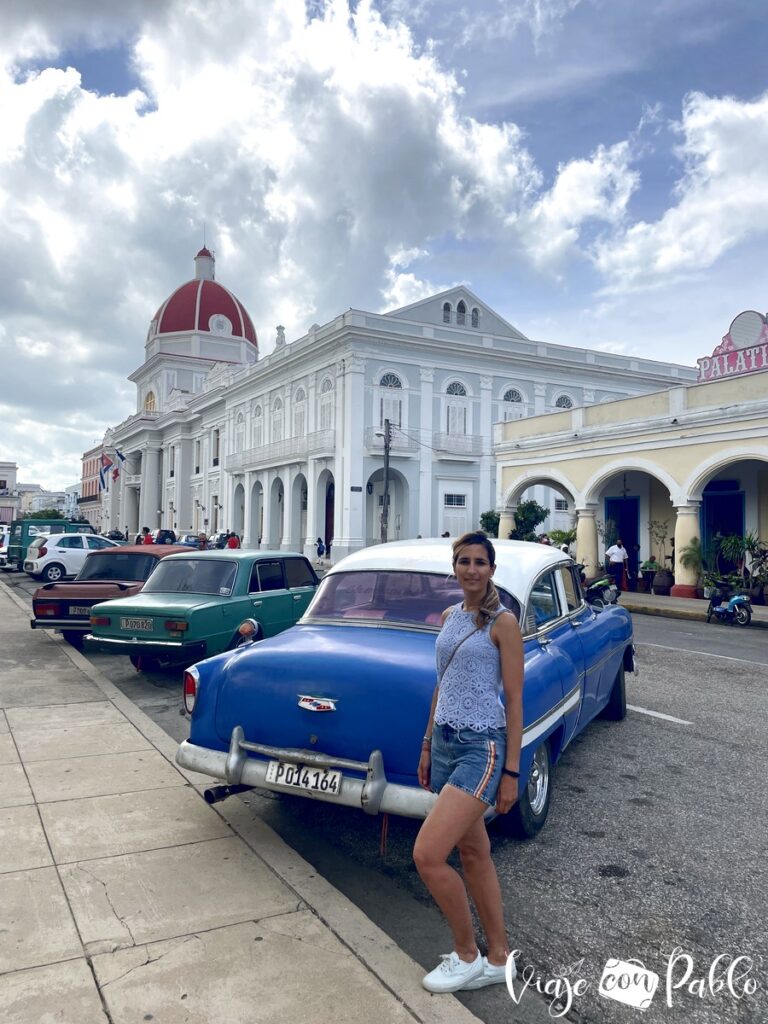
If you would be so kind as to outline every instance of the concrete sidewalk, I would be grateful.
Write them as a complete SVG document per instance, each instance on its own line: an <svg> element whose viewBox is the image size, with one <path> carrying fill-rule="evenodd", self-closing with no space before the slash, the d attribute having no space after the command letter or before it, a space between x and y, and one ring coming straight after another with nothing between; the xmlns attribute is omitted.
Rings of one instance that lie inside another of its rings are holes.
<svg viewBox="0 0 768 1024"><path fill-rule="evenodd" d="M619 603L630 612L691 620L706 621L708 601L704 600L673 597L625 591L621 593ZM752 605L753 616L750 628L768 628L768 607L760 605Z"/></svg>
<svg viewBox="0 0 768 1024"><path fill-rule="evenodd" d="M452 996L430 996L419 985L424 970L236 799L209 808L199 791L206 778L179 769L173 762L177 744L71 647L48 633L29 630L29 608L0 581L0 645L4 665L0 680L0 1002L3 1024L139 1024L150 1020L162 1024L301 1024L354 1022L472 1024L478 1020Z"/></svg>

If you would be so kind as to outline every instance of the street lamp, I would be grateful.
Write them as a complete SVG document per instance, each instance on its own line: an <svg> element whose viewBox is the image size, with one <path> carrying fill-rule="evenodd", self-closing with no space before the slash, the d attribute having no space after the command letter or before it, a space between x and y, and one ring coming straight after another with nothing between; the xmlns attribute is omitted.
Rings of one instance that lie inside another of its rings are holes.
<svg viewBox="0 0 768 1024"><path fill-rule="evenodd" d="M384 481L382 502L381 523L381 543L386 543L388 538L389 500L389 466L391 442L391 428L389 419L384 420L383 430L377 430L374 435L378 437L383 437L384 447Z"/></svg>

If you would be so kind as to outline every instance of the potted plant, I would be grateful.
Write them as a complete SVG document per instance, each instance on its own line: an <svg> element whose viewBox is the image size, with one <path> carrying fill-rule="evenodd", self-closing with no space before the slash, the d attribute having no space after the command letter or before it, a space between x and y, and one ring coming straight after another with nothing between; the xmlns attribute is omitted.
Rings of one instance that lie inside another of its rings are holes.
<svg viewBox="0 0 768 1024"><path fill-rule="evenodd" d="M682 548L678 554L678 558L682 567L696 573L697 581L697 598L705 598L703 573L704 569L704 556L701 541L699 537L693 537L689 544Z"/></svg>
<svg viewBox="0 0 768 1024"><path fill-rule="evenodd" d="M657 595L668 596L674 583L674 577L672 573L666 566L666 541L669 535L669 520L650 520L648 524L649 532L652 539L659 547L661 554L661 567L654 576L652 587L653 593Z"/></svg>

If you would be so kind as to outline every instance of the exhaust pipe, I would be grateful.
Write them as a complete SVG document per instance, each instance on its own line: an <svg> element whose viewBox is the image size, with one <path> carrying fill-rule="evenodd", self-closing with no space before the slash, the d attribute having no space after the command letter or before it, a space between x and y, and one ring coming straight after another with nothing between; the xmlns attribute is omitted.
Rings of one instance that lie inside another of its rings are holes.
<svg viewBox="0 0 768 1024"><path fill-rule="evenodd" d="M253 786L239 784L237 785L223 785L217 786L204 790L203 794L207 803L211 805L222 801L233 795L254 789Z"/></svg>

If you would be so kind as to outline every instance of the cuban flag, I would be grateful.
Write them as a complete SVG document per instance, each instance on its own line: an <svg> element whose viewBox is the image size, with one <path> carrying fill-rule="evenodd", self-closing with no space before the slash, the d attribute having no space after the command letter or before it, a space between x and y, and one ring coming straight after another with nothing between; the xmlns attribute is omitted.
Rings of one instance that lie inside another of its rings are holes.
<svg viewBox="0 0 768 1024"><path fill-rule="evenodd" d="M124 466L126 461L126 458L120 450L115 448L115 455L118 460L118 464L114 464L111 476L113 481L117 481L119 477L120 471Z"/></svg>
<svg viewBox="0 0 768 1024"><path fill-rule="evenodd" d="M101 490L105 489L107 482L107 475L108 471L114 464L112 459L104 453L101 454L101 466L99 472L99 489Z"/></svg>

